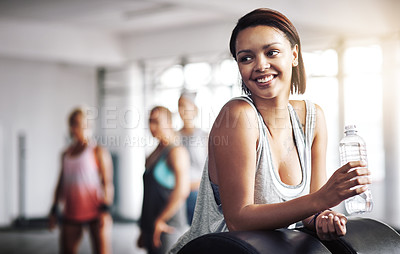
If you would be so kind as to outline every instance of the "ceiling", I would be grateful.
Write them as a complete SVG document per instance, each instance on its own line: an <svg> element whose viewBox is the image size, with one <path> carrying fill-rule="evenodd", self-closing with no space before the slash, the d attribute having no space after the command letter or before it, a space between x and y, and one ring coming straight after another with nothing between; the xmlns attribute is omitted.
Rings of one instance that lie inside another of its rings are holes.
<svg viewBox="0 0 400 254"><path fill-rule="evenodd" d="M203 55L208 52L221 52L221 49L226 49L226 41L237 19L246 13L257 8L264 7L275 9L285 14L295 25L301 36L304 50L306 45L310 50L330 47L348 39L369 38L385 38L389 35L394 35L400 38L400 0L242 0L73 0L0 0L0 57L50 61L98 66L118 66L140 59L168 58L185 55Z"/></svg>
<svg viewBox="0 0 400 254"><path fill-rule="evenodd" d="M0 5L0 22L23 22L39 24L56 24L121 34L145 34L185 27L192 27L229 22L234 23L240 16L253 9L261 7L268 7L276 9L282 12L292 20L301 33L322 33L326 32L338 34L368 34L385 33L400 30L400 0L337 0L333 1L317 0L228 0L207 1L203 0L28 0L1 0Z"/></svg>

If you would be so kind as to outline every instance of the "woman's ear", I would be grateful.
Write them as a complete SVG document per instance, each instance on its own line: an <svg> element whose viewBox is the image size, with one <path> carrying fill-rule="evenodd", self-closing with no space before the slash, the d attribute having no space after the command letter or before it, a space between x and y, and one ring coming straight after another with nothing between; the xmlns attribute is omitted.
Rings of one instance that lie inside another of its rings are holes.
<svg viewBox="0 0 400 254"><path fill-rule="evenodd" d="M292 67L297 67L298 65L298 46L297 44L293 47L292 51L293 57L292 63Z"/></svg>

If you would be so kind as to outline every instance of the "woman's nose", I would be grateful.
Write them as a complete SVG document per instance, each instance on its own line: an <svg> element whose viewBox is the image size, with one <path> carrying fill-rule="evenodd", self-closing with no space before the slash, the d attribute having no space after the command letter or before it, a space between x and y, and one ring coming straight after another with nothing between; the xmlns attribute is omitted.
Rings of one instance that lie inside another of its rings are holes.
<svg viewBox="0 0 400 254"><path fill-rule="evenodd" d="M266 70L270 68L270 65L268 61L265 57L259 57L256 62L255 70L260 72L264 72Z"/></svg>

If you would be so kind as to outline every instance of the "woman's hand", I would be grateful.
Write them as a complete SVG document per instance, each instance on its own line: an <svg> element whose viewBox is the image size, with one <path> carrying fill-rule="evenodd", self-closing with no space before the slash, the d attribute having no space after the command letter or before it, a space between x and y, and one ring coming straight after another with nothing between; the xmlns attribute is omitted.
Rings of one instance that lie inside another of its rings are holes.
<svg viewBox="0 0 400 254"><path fill-rule="evenodd" d="M52 213L51 213L48 218L48 227L51 232L57 225L57 218L56 214Z"/></svg>
<svg viewBox="0 0 400 254"><path fill-rule="evenodd" d="M155 222L155 226L153 236L153 245L157 248L159 248L161 245L161 234L164 233L172 233L174 232L174 228L170 226L164 221L160 219L157 219Z"/></svg>
<svg viewBox="0 0 400 254"><path fill-rule="evenodd" d="M315 226L316 232L320 240L326 240L324 241L334 240L346 234L346 228L347 218L342 214L334 211L326 210L316 217L315 222Z"/></svg>
<svg viewBox="0 0 400 254"><path fill-rule="evenodd" d="M365 162L361 161L353 161L344 165L340 168L331 176L327 182L317 193L318 193L322 204L324 204L324 210L335 206L339 204L346 199L351 197L362 193L368 189L367 185L371 183L371 181L369 177L370 173Z"/></svg>
<svg viewBox="0 0 400 254"><path fill-rule="evenodd" d="M145 248L145 243L144 236L142 232L140 232L140 234L137 240L137 246L140 248Z"/></svg>
<svg viewBox="0 0 400 254"><path fill-rule="evenodd" d="M99 215L99 227L106 227L110 225L111 223L112 225L112 218L109 212L107 211L102 211Z"/></svg>

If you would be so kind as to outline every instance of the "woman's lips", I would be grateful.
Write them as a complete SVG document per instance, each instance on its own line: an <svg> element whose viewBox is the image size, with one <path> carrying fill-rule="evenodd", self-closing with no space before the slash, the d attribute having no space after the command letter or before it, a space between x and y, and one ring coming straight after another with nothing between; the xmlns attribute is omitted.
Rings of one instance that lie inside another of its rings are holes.
<svg viewBox="0 0 400 254"><path fill-rule="evenodd" d="M266 85L270 84L270 83L275 77L275 75L271 75L273 74L269 75L268 75L256 78L255 81L260 85Z"/></svg>

